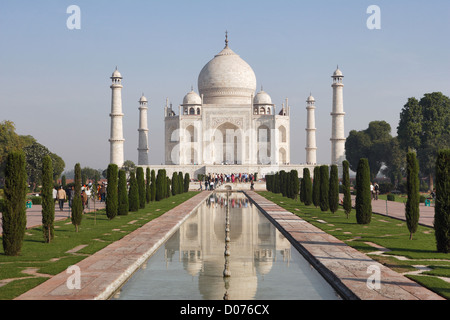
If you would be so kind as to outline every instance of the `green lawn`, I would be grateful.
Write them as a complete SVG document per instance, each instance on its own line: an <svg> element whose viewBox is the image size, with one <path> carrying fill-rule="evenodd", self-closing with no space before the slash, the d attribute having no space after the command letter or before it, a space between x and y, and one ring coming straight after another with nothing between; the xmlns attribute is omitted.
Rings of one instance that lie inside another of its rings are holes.
<svg viewBox="0 0 450 320"><path fill-rule="evenodd" d="M374 259L396 271L401 273L418 270L413 265L424 265L432 269L417 276L405 275L450 300L450 283L446 282L437 277L450 277L450 254L437 253L434 232L434 228L419 226L412 240L409 240L409 233L406 222L380 215L373 214L371 223L367 225L357 225L354 209L348 220L342 208L334 214L330 212L321 212L320 208L312 206L306 206L299 202L270 192L258 192L263 196L326 232L345 242L350 246L364 253L369 253L377 250L365 242L374 243L391 250L382 256L369 255ZM408 260L400 260L393 256L402 256ZM326 221L322 223L317 220Z"/></svg>
<svg viewBox="0 0 450 320"><path fill-rule="evenodd" d="M75 264L128 234L194 196L199 192L189 192L149 204L146 208L134 213L130 213L126 216L118 216L109 221L104 210L84 215L79 232L75 232L75 228L69 219L55 223L55 240L48 244L43 242L42 227L27 230L20 255L15 257L5 256L2 245L0 253L0 300L9 300L14 298L45 281L47 277L37 276L31 276L23 272L34 267L39 274L55 275L66 270L68 266ZM74 253L66 252L80 245L87 245L83 249ZM2 279L15 279L7 284L2 285Z"/></svg>

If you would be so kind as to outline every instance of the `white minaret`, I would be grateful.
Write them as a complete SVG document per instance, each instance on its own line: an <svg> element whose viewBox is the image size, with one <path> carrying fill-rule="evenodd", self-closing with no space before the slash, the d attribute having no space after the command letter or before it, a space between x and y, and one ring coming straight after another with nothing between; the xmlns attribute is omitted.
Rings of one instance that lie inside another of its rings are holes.
<svg viewBox="0 0 450 320"><path fill-rule="evenodd" d="M148 105L147 107L148 101L143 94L139 101L140 106L139 109L140 113L139 122L139 130L138 128L139 136L138 159L138 165L148 165L148 154L149 150L148 143L148 130L147 117Z"/></svg>
<svg viewBox="0 0 450 320"><path fill-rule="evenodd" d="M333 107L331 115L332 117L331 157L331 164L335 164L341 166L343 161L345 160L345 143L346 141L344 129L344 120L345 112L344 114L343 95L343 86L344 88L343 79L344 77L338 66L332 77L333 79L332 89L333 87Z"/></svg>
<svg viewBox="0 0 450 320"><path fill-rule="evenodd" d="M307 134L306 148L306 164L317 164L316 157L316 153L317 149L316 144L316 138L315 115L315 101L314 96L310 95L307 100L307 126L306 130Z"/></svg>
<svg viewBox="0 0 450 320"><path fill-rule="evenodd" d="M116 66L116 69L112 75L112 84L110 88L112 89L111 112L110 116L111 118L111 126L110 147L110 164L116 164L120 169L123 165L124 161L124 148L123 127L123 118L124 114L122 112L122 95L121 95L123 86L121 85L122 77Z"/></svg>

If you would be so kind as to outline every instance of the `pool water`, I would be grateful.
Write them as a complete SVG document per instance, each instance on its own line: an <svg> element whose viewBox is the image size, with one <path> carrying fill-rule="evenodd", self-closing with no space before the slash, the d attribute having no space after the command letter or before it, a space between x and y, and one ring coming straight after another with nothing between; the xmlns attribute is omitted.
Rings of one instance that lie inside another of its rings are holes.
<svg viewBox="0 0 450 320"><path fill-rule="evenodd" d="M335 291L261 212L241 193L215 193L210 197L193 213L173 236L155 252L112 298L114 300L288 300L334 300L341 299Z"/></svg>

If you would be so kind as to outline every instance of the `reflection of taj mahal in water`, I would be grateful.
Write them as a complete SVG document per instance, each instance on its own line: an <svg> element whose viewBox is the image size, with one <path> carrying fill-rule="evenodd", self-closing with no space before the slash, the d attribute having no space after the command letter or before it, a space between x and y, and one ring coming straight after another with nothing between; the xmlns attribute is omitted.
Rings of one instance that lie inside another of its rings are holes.
<svg viewBox="0 0 450 320"><path fill-rule="evenodd" d="M226 291L233 300L251 299L255 296L258 286L258 277L262 277L270 272L277 255L282 257L286 265L290 263L291 244L248 200L243 194L234 194L230 200L229 225L229 235L226 229L227 212L226 210L227 198L225 193L218 193L208 200L208 205L201 208L198 213L192 216L182 225L178 234L165 244L165 253L168 265L175 259L182 261L184 269L193 277L198 277L199 290L204 299L221 300ZM228 271L232 275L228 278L221 275L227 267L224 258L224 253L226 249L227 237L229 237L229 262Z"/></svg>
<svg viewBox="0 0 450 320"><path fill-rule="evenodd" d="M192 89L184 98L182 104L176 109L167 100L165 108L165 165L149 167L156 170L162 168L166 169L169 175L175 171L189 172L191 177L195 177L199 174L224 173L257 173L261 177L270 172L297 170L301 177L304 166L312 169L317 164L316 155L315 99L311 96L306 101L306 160L304 165L291 165L291 133L298 129L292 130L290 123L291 108L287 98L279 109L273 102L269 94L263 90L256 93L257 80L253 69L229 47L227 36L225 48L203 67L198 78L198 94ZM332 109L331 164L341 165L345 155L344 116L343 103L343 75L339 68L333 73L333 104ZM122 76L117 70L112 74L111 140L111 162L121 167L124 161L123 146L124 142L122 124L123 117L121 96L122 86ZM149 149L147 120L148 102L143 95L139 101L139 132L138 165L147 166Z"/></svg>

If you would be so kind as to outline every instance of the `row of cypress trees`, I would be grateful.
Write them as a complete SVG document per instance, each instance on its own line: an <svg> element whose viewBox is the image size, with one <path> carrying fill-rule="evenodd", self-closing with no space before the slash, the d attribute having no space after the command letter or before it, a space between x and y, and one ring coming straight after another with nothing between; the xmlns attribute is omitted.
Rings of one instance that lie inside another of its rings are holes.
<svg viewBox="0 0 450 320"><path fill-rule="evenodd" d="M298 170L293 170L289 172L283 170L272 175L266 175L266 189L271 192L279 194L280 192L284 197L288 197L293 199L297 199L299 192L300 186L298 174Z"/></svg>
<svg viewBox="0 0 450 320"><path fill-rule="evenodd" d="M160 201L171 196L187 192L189 189L190 178L187 172L184 177L182 172L173 173L171 180L168 176L165 169L159 169L157 176L154 169L147 168L144 176L144 168L138 167L135 172L131 171L129 175L129 188L127 188L127 179L125 170L119 170L116 164L109 164L107 171L107 176L108 182L106 204L106 215L111 220L117 215L126 215L130 212L135 212L143 208L151 202Z"/></svg>

